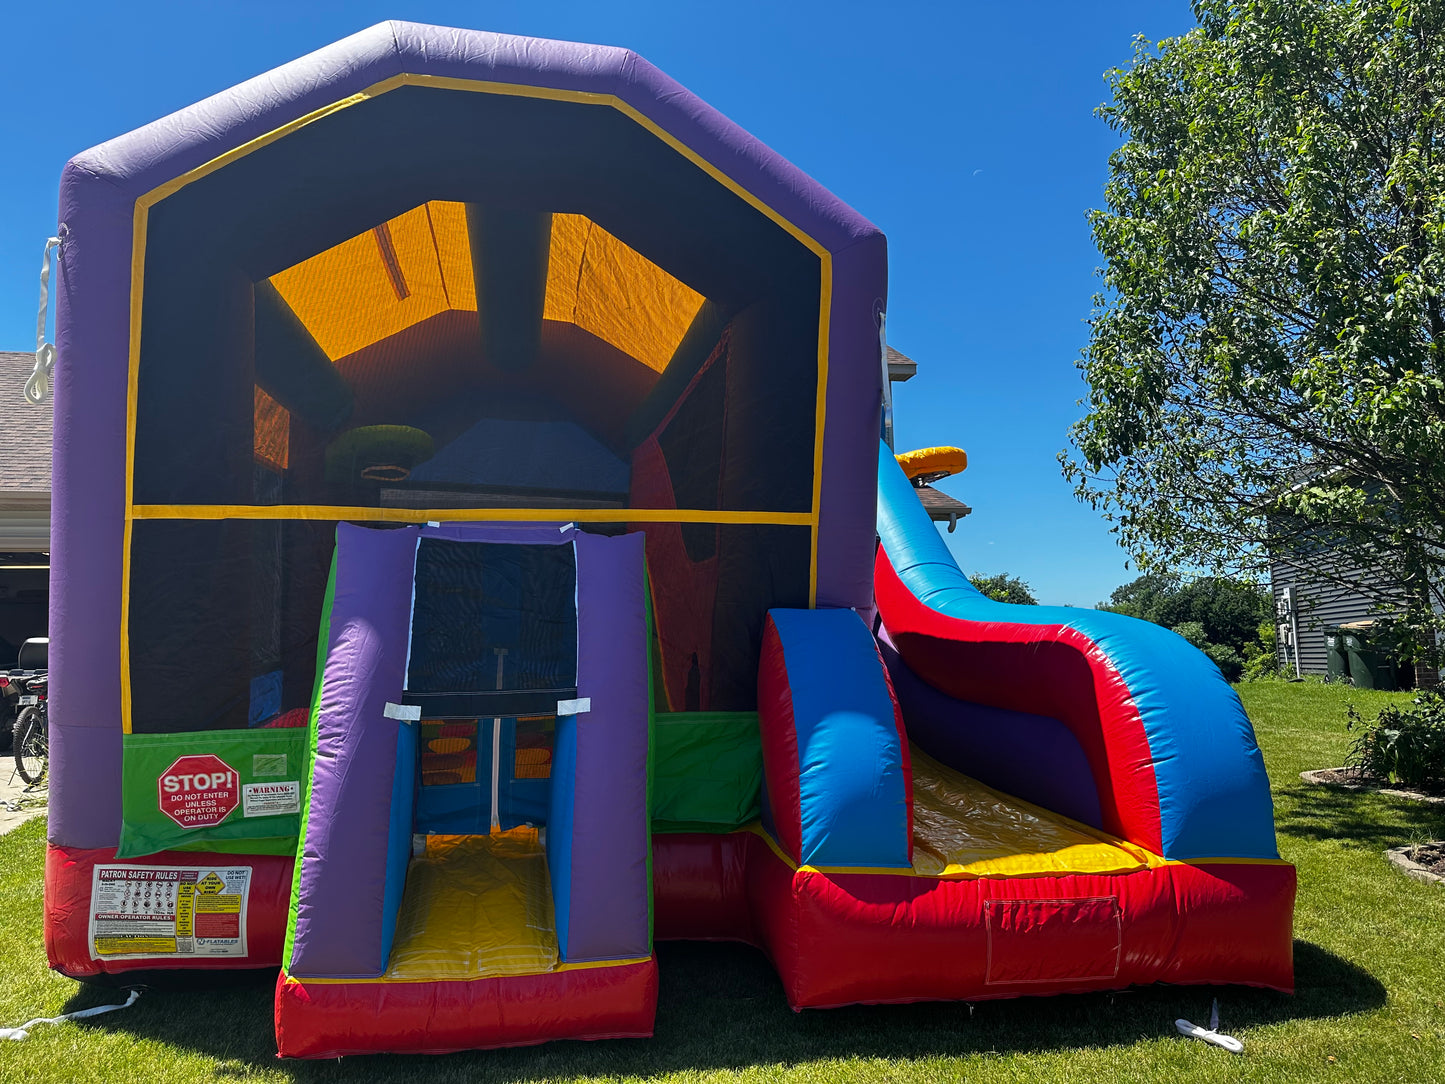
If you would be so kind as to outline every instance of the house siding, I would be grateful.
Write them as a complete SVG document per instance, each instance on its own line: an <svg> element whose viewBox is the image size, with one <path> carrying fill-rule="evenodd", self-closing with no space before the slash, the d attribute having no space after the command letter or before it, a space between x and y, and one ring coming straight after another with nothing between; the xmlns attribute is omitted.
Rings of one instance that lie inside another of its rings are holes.
<svg viewBox="0 0 1445 1084"><path fill-rule="evenodd" d="M1354 590L1314 575L1302 564L1276 558L1271 561L1271 586L1278 622L1283 623L1288 619L1280 616L1280 604L1286 588L1291 588L1298 636L1298 653L1301 674L1327 674L1326 629L1333 626L1382 616L1395 607L1366 593L1370 585L1382 583L1382 577L1368 574L1356 577L1366 590ZM1294 654L1281 636L1277 650L1282 670L1293 670ZM1310 562L1317 568L1341 567L1327 554L1313 554Z"/></svg>
<svg viewBox="0 0 1445 1084"><path fill-rule="evenodd" d="M34 367L34 354L0 351L0 553L12 552L27 553L48 551L50 547L50 485L52 442L52 406L49 400L36 407L23 398L23 388Z"/></svg>

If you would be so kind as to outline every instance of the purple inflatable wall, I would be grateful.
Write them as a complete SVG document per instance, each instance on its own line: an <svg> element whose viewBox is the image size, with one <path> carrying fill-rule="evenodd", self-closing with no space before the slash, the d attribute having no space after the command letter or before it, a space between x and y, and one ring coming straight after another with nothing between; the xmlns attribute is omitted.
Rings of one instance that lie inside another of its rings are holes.
<svg viewBox="0 0 1445 1084"><path fill-rule="evenodd" d="M814 181L628 50L386 22L75 157L62 175L60 209L62 245L58 276L51 627L54 644L51 842L90 848L116 845L120 815L123 638L122 589L130 519L127 467L133 434L128 431L131 354L139 349L139 305L133 303L132 276L144 267L143 242L134 234L149 205L165 198L182 177L285 127L399 83L456 80L597 95L693 158L700 166L806 238L819 256L831 302L820 321L826 344L826 377L813 523L817 606L864 606L871 598L877 424L882 380L875 316L886 296L886 241L877 229Z"/></svg>

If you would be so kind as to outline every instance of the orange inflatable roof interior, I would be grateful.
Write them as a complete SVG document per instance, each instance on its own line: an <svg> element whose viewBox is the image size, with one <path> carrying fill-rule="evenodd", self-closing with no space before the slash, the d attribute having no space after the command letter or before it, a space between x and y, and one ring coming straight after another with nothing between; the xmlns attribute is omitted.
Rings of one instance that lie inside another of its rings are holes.
<svg viewBox="0 0 1445 1084"><path fill-rule="evenodd" d="M270 281L333 362L449 310L476 312L478 305L465 204L433 201L414 208L272 276ZM664 370L705 298L581 214L551 215L543 317L547 320L574 324L657 372Z"/></svg>

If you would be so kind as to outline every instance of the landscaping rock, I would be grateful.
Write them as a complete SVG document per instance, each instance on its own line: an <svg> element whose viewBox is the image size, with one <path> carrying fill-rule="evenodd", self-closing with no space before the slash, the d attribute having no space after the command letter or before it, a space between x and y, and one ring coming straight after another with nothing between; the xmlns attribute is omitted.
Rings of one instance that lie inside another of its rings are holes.
<svg viewBox="0 0 1445 1084"><path fill-rule="evenodd" d="M1445 841L1434 841L1426 843L1392 849L1386 852L1387 859L1409 877L1428 883L1445 883Z"/></svg>
<svg viewBox="0 0 1445 1084"><path fill-rule="evenodd" d="M1352 790L1367 790L1387 796L1435 804L1445 804L1445 795L1433 794L1417 790L1393 787L1381 780L1365 775L1354 767L1339 767L1300 772L1300 778L1306 783L1331 786Z"/></svg>

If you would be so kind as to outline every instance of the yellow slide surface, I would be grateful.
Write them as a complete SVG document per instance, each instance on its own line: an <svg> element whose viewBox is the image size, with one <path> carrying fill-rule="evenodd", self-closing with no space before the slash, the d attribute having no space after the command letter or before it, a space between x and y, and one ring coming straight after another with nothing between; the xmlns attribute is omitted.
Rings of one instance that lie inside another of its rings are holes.
<svg viewBox="0 0 1445 1084"><path fill-rule="evenodd" d="M553 970L558 962L558 948L545 854L533 829L520 828L490 836L429 836L426 854L411 860L393 948L385 978L406 981L467 980L479 978L542 973Z"/></svg>
<svg viewBox="0 0 1445 1084"><path fill-rule="evenodd" d="M1163 864L1163 860L1136 846L993 789L934 760L916 746L911 746L914 802L914 873L923 876L1021 876L1047 874L1126 872Z"/></svg>

